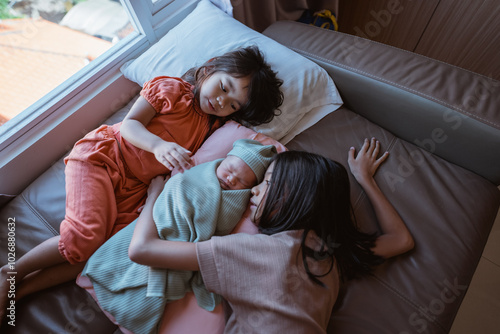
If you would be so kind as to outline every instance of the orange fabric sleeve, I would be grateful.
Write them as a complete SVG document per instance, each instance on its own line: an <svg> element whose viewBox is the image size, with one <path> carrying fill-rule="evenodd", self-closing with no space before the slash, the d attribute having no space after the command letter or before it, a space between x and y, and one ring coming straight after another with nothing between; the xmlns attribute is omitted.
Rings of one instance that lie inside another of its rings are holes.
<svg viewBox="0 0 500 334"><path fill-rule="evenodd" d="M166 114L173 110L186 109L181 106L187 107L186 106L191 105L193 94L191 90L193 88L190 84L179 78L168 77L166 76L160 76L162 77L157 77L145 83L140 95L146 99L156 111L157 113Z"/></svg>

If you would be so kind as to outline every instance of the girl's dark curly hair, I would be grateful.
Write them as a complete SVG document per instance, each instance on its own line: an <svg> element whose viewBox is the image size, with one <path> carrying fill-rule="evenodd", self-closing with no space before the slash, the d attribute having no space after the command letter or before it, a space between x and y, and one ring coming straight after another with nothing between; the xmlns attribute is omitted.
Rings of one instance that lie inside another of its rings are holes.
<svg viewBox="0 0 500 334"><path fill-rule="evenodd" d="M283 102L283 94L280 89L283 81L278 78L276 74L266 62L263 55L260 51L257 46L250 46L229 52L221 56L213 58L209 60L199 67L192 68L185 73L181 78L193 85L195 97L199 99L199 91L202 84L209 76L218 71L222 71L236 78L251 77L249 88L248 102L240 108L240 110L228 116L226 120L232 119L245 125L250 125L254 126L269 122L280 113L279 108Z"/></svg>

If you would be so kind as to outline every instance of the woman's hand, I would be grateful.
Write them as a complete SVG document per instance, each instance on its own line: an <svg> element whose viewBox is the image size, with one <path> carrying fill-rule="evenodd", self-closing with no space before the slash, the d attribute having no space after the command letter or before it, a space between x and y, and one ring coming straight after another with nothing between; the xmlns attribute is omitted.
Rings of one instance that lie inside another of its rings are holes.
<svg viewBox="0 0 500 334"><path fill-rule="evenodd" d="M148 196L143 210L138 218L132 239L129 248L128 253L131 260L137 263L153 267L180 270L186 270L195 271L199 270L195 244L190 242L172 241L168 241L160 239L158 233L153 217L153 208L156 200L163 190L166 183L170 177L157 176L153 179L148 189Z"/></svg>
<svg viewBox="0 0 500 334"><path fill-rule="evenodd" d="M155 200L160 195L164 188L166 183L170 178L170 175L164 176L160 175L152 179L147 192L148 196L148 199L151 198Z"/></svg>
<svg viewBox="0 0 500 334"><path fill-rule="evenodd" d="M147 196L145 205L141 206L138 210L139 213L142 213L146 204L149 204L154 205L154 203L159 196L163 190L166 183L170 178L170 175L162 176L161 175L154 178L153 178L147 191Z"/></svg>
<svg viewBox="0 0 500 334"><path fill-rule="evenodd" d="M374 137L370 140L366 139L357 156L355 156L355 148L350 148L348 155L348 162L352 173L367 195L374 209L382 231L382 234L375 240L375 246L371 249L374 253L385 258L389 258L406 252L410 250L414 247L414 240L401 217L379 188L373 176L378 168L388 157L388 152L385 152L379 159L377 157L380 151L380 144Z"/></svg>
<svg viewBox="0 0 500 334"><path fill-rule="evenodd" d="M161 140L157 142L153 149L152 153L155 155L156 159L171 171L176 168L181 172L188 169L192 167L193 163L190 156L192 152L173 142L169 142Z"/></svg>
<svg viewBox="0 0 500 334"><path fill-rule="evenodd" d="M351 147L348 154L348 163L352 173L358 182L362 185L371 179L372 179L377 169L388 157L389 153L385 152L379 159L377 157L380 151L380 143L373 137L371 141L366 138L357 156L355 156L355 148Z"/></svg>

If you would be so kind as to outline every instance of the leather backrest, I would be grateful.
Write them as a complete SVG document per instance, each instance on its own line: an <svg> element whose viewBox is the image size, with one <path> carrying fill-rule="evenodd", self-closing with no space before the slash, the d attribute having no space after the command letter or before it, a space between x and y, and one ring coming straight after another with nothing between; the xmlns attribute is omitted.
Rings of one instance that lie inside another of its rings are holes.
<svg viewBox="0 0 500 334"><path fill-rule="evenodd" d="M500 110L500 82L487 77L416 54L358 37L294 22L283 21L274 24L264 31L266 35L314 61L327 70L337 86L347 107L403 139L482 176L496 184L500 185Z"/></svg>

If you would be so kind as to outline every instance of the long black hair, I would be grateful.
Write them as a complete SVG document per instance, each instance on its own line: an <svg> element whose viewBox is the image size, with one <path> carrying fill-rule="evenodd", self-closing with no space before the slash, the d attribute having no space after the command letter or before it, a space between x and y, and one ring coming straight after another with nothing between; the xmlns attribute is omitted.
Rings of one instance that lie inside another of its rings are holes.
<svg viewBox="0 0 500 334"><path fill-rule="evenodd" d="M371 249L374 245L375 235L361 232L357 229L350 200L350 186L347 172L343 165L330 159L312 153L296 151L289 151L276 155L274 168L259 223L259 228L262 233L270 235L287 230L304 230L302 240L302 253L304 265L308 276L315 282L322 285L318 278L328 274L336 263L341 277L350 279L370 272L373 266L382 262L382 258L374 254ZM319 274L309 271L307 257L317 260L331 259L331 265L328 272ZM314 250L306 246L306 236L312 230L322 241L322 246L320 250Z"/></svg>
<svg viewBox="0 0 500 334"><path fill-rule="evenodd" d="M222 71L234 77L239 78L250 76L250 81L248 93L248 102L244 105L236 112L226 117L226 120L232 119L245 125L250 125L254 126L269 122L276 116L280 114L279 108L283 102L283 94L280 89L283 82L266 62L263 55L256 45L243 48L240 48L209 60L199 67L192 68L185 73L181 78L193 85L195 98L199 99L199 91L202 84L209 76L218 71Z"/></svg>

